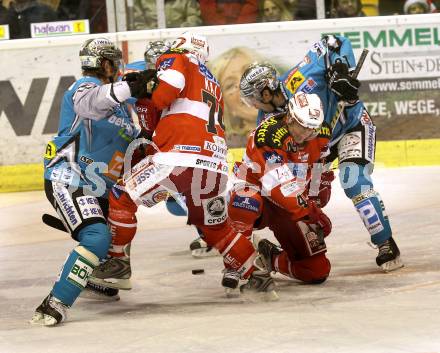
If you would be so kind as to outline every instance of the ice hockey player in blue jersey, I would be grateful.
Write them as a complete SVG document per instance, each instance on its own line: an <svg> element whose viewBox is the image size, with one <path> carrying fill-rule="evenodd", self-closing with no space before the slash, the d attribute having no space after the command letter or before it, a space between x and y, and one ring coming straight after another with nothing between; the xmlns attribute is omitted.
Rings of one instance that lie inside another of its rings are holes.
<svg viewBox="0 0 440 353"><path fill-rule="evenodd" d="M107 254L111 238L106 222L108 206L107 196L108 191L120 175L124 164L124 154L131 141L137 137L138 132L133 123L124 102L130 97L144 97L147 93L147 86L155 71L145 71L130 75L126 80L116 82L121 62L122 52L107 38L97 38L84 41L79 54L83 76L68 88L64 95L61 107L58 133L47 145L44 161L45 194L72 237L79 243L68 256L50 293L36 310L30 323L46 325L56 325L65 319L67 310L87 285L88 279L93 270Z"/></svg>
<svg viewBox="0 0 440 353"><path fill-rule="evenodd" d="M331 126L332 136L330 144L331 153L326 162L331 162L338 157L340 181L345 193L352 201L371 237L371 242L378 247L377 265L387 272L403 267L398 246L393 238L389 220L379 194L374 190L371 177L375 156L376 128L363 103L358 98L359 81L351 75L355 65L355 59L350 40L341 36L327 36L320 41L314 44L299 64L278 78L276 70L271 64L253 64L245 70L240 82L240 92L244 102L259 109L258 123L270 116L284 110L289 98L297 91L318 94L324 104L325 122Z"/></svg>

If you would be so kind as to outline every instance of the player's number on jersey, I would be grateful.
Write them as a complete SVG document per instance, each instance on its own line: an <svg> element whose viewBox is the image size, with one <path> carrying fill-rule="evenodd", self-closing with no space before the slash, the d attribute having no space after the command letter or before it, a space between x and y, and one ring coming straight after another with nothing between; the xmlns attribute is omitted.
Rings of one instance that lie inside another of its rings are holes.
<svg viewBox="0 0 440 353"><path fill-rule="evenodd" d="M209 133L216 134L218 133L215 124L216 123L215 118L215 113L217 109L218 111L218 118L217 116L218 123L223 130L225 129L223 122L223 113L222 108L221 106L217 104L217 100L215 96L208 92L204 90L203 89L202 94L203 102L207 104L210 108L209 112L209 116L206 128Z"/></svg>

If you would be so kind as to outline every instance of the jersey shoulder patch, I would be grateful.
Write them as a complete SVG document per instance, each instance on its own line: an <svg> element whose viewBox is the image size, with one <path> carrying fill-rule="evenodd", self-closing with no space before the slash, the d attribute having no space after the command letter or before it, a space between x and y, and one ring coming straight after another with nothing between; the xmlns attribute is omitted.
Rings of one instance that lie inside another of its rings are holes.
<svg viewBox="0 0 440 353"><path fill-rule="evenodd" d="M330 125L325 122L324 122L320 130L319 131L318 137L324 138L331 139L332 131Z"/></svg>
<svg viewBox="0 0 440 353"><path fill-rule="evenodd" d="M281 148L285 139L290 136L287 128L281 118L272 117L265 119L257 128L254 136L255 146L260 147L267 146L273 148Z"/></svg>

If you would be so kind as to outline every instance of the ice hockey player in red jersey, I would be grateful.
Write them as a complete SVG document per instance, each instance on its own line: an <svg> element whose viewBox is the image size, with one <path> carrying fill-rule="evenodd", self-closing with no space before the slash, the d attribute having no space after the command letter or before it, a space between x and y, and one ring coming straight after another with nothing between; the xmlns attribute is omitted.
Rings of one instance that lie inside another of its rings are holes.
<svg viewBox="0 0 440 353"><path fill-rule="evenodd" d="M228 169L226 160L227 150L222 119L223 101L221 89L217 80L204 64L210 52L206 37L187 32L175 40L170 50L162 55L157 62L157 77L158 83L152 94L152 100L155 107L161 111L161 117L157 125L153 136L154 154L145 158L133 167L116 186L112 189L108 222L114 239L123 239L129 244L136 232L136 212L139 205L151 207L164 199L168 193L179 193L185 197L189 223L195 225L202 231L206 242L220 251L228 265L239 273L242 279L250 279L245 289L265 292L274 297L274 283L267 271L255 270L254 261L257 255L250 241L232 227L227 213L226 186L228 178ZM93 281L107 285L118 285L120 289L129 284L122 278L111 278L94 276ZM101 266L110 266L111 260Z"/></svg>
<svg viewBox="0 0 440 353"><path fill-rule="evenodd" d="M229 214L236 228L248 237L254 228L270 228L281 245L281 248L264 238L258 242L258 250L268 271L275 271L308 283L321 283L328 277L330 270L330 261L325 257L326 247L324 238L331 232L331 222L316 204L317 199L323 207L330 198L330 186L328 181L332 179L332 172L327 172L315 197L310 197L310 182L313 168L318 166L328 152L328 143L331 135L328 126L323 121L324 117L321 100L317 95L298 92L288 101L288 112L276 114L262 122L250 135L243 161L235 172L237 179L229 203ZM314 177L321 178L318 172ZM235 276L232 269L230 276Z"/></svg>

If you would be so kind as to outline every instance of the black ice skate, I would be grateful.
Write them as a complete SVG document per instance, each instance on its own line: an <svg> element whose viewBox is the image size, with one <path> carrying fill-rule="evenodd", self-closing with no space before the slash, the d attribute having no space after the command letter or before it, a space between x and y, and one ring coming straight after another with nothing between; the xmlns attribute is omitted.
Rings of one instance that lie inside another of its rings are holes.
<svg viewBox="0 0 440 353"><path fill-rule="evenodd" d="M133 287L130 280L131 276L131 267L129 258L121 258L113 257L104 262L95 268L92 274L89 278L89 283L92 285L97 285L116 289L129 290Z"/></svg>
<svg viewBox="0 0 440 353"><path fill-rule="evenodd" d="M225 289L226 297L230 298L234 297L238 297L240 294L239 290L237 289L240 281L240 274L236 271L232 269L224 269L223 272L222 285Z"/></svg>
<svg viewBox="0 0 440 353"><path fill-rule="evenodd" d="M247 283L240 286L240 290L243 294L250 295L260 295L263 300L270 301L275 301L279 299L279 298L275 290L275 284L269 272L260 270L255 270L251 275Z"/></svg>
<svg viewBox="0 0 440 353"><path fill-rule="evenodd" d="M267 239L263 239L258 242L258 249L257 249L260 255L260 259L262 260L264 267L269 273L276 270L273 269L272 263L273 257L278 255L281 254L282 250L280 247L274 244L268 240Z"/></svg>
<svg viewBox="0 0 440 353"><path fill-rule="evenodd" d="M238 287L239 282L240 278L240 274L236 271L232 269L226 269L222 272L224 272L222 280L222 286L226 288L235 289Z"/></svg>
<svg viewBox="0 0 440 353"><path fill-rule="evenodd" d="M376 258L376 262L378 266L382 268L385 272L389 272L400 268L404 266L402 261L400 258L400 253L399 249L397 245L391 236L387 241L378 246L379 252Z"/></svg>
<svg viewBox="0 0 440 353"><path fill-rule="evenodd" d="M53 326L58 324L65 320L67 316L67 310L69 307L56 298L50 293L37 308L30 322L32 324L37 324L47 326Z"/></svg>
<svg viewBox="0 0 440 353"><path fill-rule="evenodd" d="M80 297L82 298L98 300L111 301L116 301L120 300L119 291L118 289L112 288L105 286L94 284L89 281L86 286L84 290L81 292Z"/></svg>
<svg viewBox="0 0 440 353"><path fill-rule="evenodd" d="M192 256L196 258L206 257L217 256L219 255L219 252L215 249L211 247L209 247L205 241L201 238L199 237L191 242L190 244L190 248Z"/></svg>

